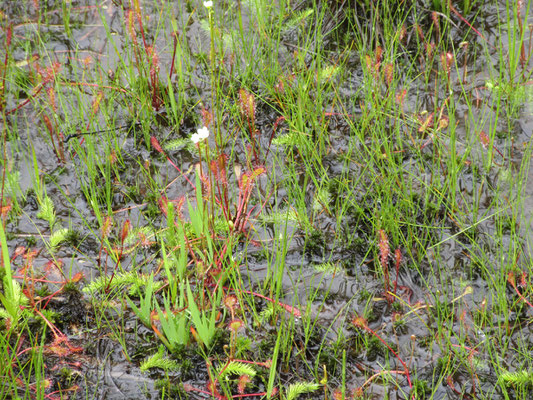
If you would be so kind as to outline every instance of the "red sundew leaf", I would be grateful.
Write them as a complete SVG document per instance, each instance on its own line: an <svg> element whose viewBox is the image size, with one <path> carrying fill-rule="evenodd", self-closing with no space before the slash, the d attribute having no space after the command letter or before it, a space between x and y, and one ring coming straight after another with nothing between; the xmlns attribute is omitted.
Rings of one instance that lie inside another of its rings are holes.
<svg viewBox="0 0 533 400"><path fill-rule="evenodd" d="M255 179L266 172L265 168L261 166L262 167L258 167L252 172L248 172L242 175L239 184L240 189L244 192L248 189L251 189L252 185L255 183Z"/></svg>
<svg viewBox="0 0 533 400"><path fill-rule="evenodd" d="M431 14L431 18L433 22L434 25L437 26L439 25L439 18L437 12L433 11Z"/></svg>
<svg viewBox="0 0 533 400"><path fill-rule="evenodd" d="M398 322L403 318L403 314L399 312L393 312L392 315L392 319L394 323Z"/></svg>
<svg viewBox="0 0 533 400"><path fill-rule="evenodd" d="M465 311L464 309L459 316L459 321L463 324L465 324L467 313L466 309Z"/></svg>
<svg viewBox="0 0 533 400"><path fill-rule="evenodd" d="M47 89L47 92L50 105L53 111L57 113L57 109L55 91L53 86L52 86Z"/></svg>
<svg viewBox="0 0 533 400"><path fill-rule="evenodd" d="M58 62L54 62L51 67L50 71L54 76L58 74L62 69L62 64Z"/></svg>
<svg viewBox="0 0 533 400"><path fill-rule="evenodd" d="M203 107L202 107L201 111L202 119L203 126L208 127L211 123L213 119L213 114L207 109Z"/></svg>
<svg viewBox="0 0 533 400"><path fill-rule="evenodd" d="M433 55L433 52L435 48L435 43L431 42L432 43L427 43L425 44L426 52L426 60L431 60Z"/></svg>
<svg viewBox="0 0 533 400"><path fill-rule="evenodd" d="M483 131L480 131L479 134L479 139L484 149L487 149L490 143L490 139L487 134Z"/></svg>
<svg viewBox="0 0 533 400"><path fill-rule="evenodd" d="M447 73L449 73L451 71L451 67L453 63L453 54L449 53L442 53L440 57L442 69Z"/></svg>
<svg viewBox="0 0 533 400"><path fill-rule="evenodd" d="M168 203L172 203L174 206L175 215L176 215L180 218L182 218L182 209L185 201L185 197L180 197L179 199L175 200L169 200L167 197L163 196L158 200L158 204L161 211L165 216L167 216L168 210Z"/></svg>
<svg viewBox="0 0 533 400"><path fill-rule="evenodd" d="M379 230L378 232L379 238L378 247L379 245L380 253L380 261L382 268L386 268L390 251L389 242L386 232L383 230Z"/></svg>
<svg viewBox="0 0 533 400"><path fill-rule="evenodd" d="M58 344L54 344L54 343L48 346L48 350L58 357L62 358L66 357L69 353L68 349Z"/></svg>
<svg viewBox="0 0 533 400"><path fill-rule="evenodd" d="M102 91L99 91L92 104L92 114L94 115L98 112L101 101L102 100L104 95Z"/></svg>
<svg viewBox="0 0 533 400"><path fill-rule="evenodd" d="M80 281L84 276L83 272L79 272L75 274L69 282L74 283L76 283Z"/></svg>
<svg viewBox="0 0 533 400"><path fill-rule="evenodd" d="M51 135L55 134L55 130L51 122L51 121L47 115L43 115L43 119L46 126L48 130Z"/></svg>
<svg viewBox="0 0 533 400"><path fill-rule="evenodd" d="M448 127L449 125L449 121L448 117L444 116L443 116L439 119L438 124L438 129L444 129Z"/></svg>
<svg viewBox="0 0 533 400"><path fill-rule="evenodd" d="M149 240L145 233L141 231L139 231L137 235L139 239L139 245L144 248L148 248L154 245L156 243L153 241Z"/></svg>
<svg viewBox="0 0 533 400"><path fill-rule="evenodd" d="M182 210L183 206L185 203L185 196L183 196L176 200L174 200L172 201L175 207L176 214L179 218L183 218L182 214Z"/></svg>
<svg viewBox="0 0 533 400"><path fill-rule="evenodd" d="M212 173L215 180L218 181L219 179L218 168L218 164L217 160L212 160L210 163L210 169Z"/></svg>
<svg viewBox="0 0 533 400"><path fill-rule="evenodd" d="M26 252L26 248L23 246L19 246L17 247L16 247L15 251L11 259L11 261L15 260L17 257L22 256Z"/></svg>
<svg viewBox="0 0 533 400"><path fill-rule="evenodd" d="M381 46L379 46L376 48L375 57L375 65L378 66L379 66L382 60L382 56L383 50Z"/></svg>
<svg viewBox="0 0 533 400"><path fill-rule="evenodd" d="M40 252L40 250L29 250L24 254L23 258L27 260L29 260L28 263L32 263L31 262Z"/></svg>
<svg viewBox="0 0 533 400"><path fill-rule="evenodd" d="M8 199L6 205L2 205L0 208L0 216L3 218L7 216L12 207L11 201Z"/></svg>
<svg viewBox="0 0 533 400"><path fill-rule="evenodd" d="M250 178L250 174L248 173L246 173L242 175L240 180L239 185L240 190L244 192L245 191L247 190L249 186L251 181Z"/></svg>
<svg viewBox="0 0 533 400"><path fill-rule="evenodd" d="M454 384L452 375L448 375L446 378L446 382L451 389L455 391L456 391L455 386Z"/></svg>
<svg viewBox="0 0 533 400"><path fill-rule="evenodd" d="M230 322L228 325L228 329L234 332L235 332L242 328L244 324L243 321L242 321L238 319L235 319L231 321Z"/></svg>
<svg viewBox="0 0 533 400"><path fill-rule="evenodd" d="M387 63L384 68L383 70L385 78L385 82L388 88L390 86L393 80L394 70L394 65L391 63Z"/></svg>
<svg viewBox="0 0 533 400"><path fill-rule="evenodd" d="M229 309L233 309L237 306L238 302L238 300L236 296L234 295L229 295L225 297L224 301L224 305Z"/></svg>
<svg viewBox="0 0 533 400"><path fill-rule="evenodd" d="M442 69L446 72L448 72L447 66L446 57L445 53L442 53L440 56L441 65Z"/></svg>
<svg viewBox="0 0 533 400"><path fill-rule="evenodd" d="M425 132L427 129L433 126L433 123L434 113L430 113L422 123L420 127L419 128L418 132L421 133Z"/></svg>
<svg viewBox="0 0 533 400"><path fill-rule="evenodd" d="M118 159L118 157L116 151L115 152L114 150L110 152L108 159L110 164L112 165L116 163Z"/></svg>
<svg viewBox="0 0 533 400"><path fill-rule="evenodd" d="M159 207L162 213L166 216L168 211L168 198L164 196L162 196L158 201Z"/></svg>
<svg viewBox="0 0 533 400"><path fill-rule="evenodd" d="M101 230L102 234L102 237L105 238L109 235L111 226L112 224L112 220L110 216L106 216L103 223Z"/></svg>
<svg viewBox="0 0 533 400"><path fill-rule="evenodd" d="M147 52L151 59L152 68L157 70L158 72L159 70L159 59L158 54L154 47L152 46L148 46L147 51Z"/></svg>
<svg viewBox="0 0 533 400"><path fill-rule="evenodd" d="M129 219L127 219L124 223L121 232L121 243L124 243L128 235L131 228L131 223Z"/></svg>
<svg viewBox="0 0 533 400"><path fill-rule="evenodd" d="M352 319L352 324L359 328L363 329L367 329L368 327L367 321L362 317L361 316L357 316Z"/></svg>
<svg viewBox="0 0 533 400"><path fill-rule="evenodd" d="M417 22L415 25L415 28L419 37L421 41L425 41L425 38L421 27Z"/></svg>
<svg viewBox="0 0 533 400"><path fill-rule="evenodd" d="M402 258L401 249L399 248L398 247L395 251L395 264L398 266L400 263Z"/></svg>
<svg viewBox="0 0 533 400"><path fill-rule="evenodd" d="M217 398L220 398L220 395L217 389L216 384L215 382L211 381L209 381L206 386L209 392L210 393Z"/></svg>
<svg viewBox="0 0 533 400"><path fill-rule="evenodd" d="M365 54L365 61L367 68L368 71L372 71L373 70L372 66L373 64L371 56L367 54L366 56Z"/></svg>
<svg viewBox="0 0 533 400"><path fill-rule="evenodd" d="M200 179L202 187L202 193L203 195L206 199L210 197L211 191L211 186L209 177L207 175L204 175L200 176Z"/></svg>
<svg viewBox="0 0 533 400"><path fill-rule="evenodd" d="M516 283L515 280L515 274L513 272L510 272L509 271L507 280L514 288Z"/></svg>
<svg viewBox="0 0 533 400"><path fill-rule="evenodd" d="M246 89L239 89L239 102L241 113L249 119L253 121L255 118L255 111L256 107L255 102L255 97L253 93L249 93Z"/></svg>
<svg viewBox="0 0 533 400"><path fill-rule="evenodd" d="M238 380L238 393L240 394L244 394L247 384L249 384L251 382L251 378L247 375L241 375Z"/></svg>
<svg viewBox="0 0 533 400"><path fill-rule="evenodd" d="M400 42L404 43L404 39L406 38L407 33L407 29L405 24L406 23L402 24L401 29L400 27L399 40Z"/></svg>
<svg viewBox="0 0 533 400"><path fill-rule="evenodd" d="M253 171L253 177L256 178L261 175L265 173L266 173L266 168L262 166L258 167Z"/></svg>
<svg viewBox="0 0 533 400"><path fill-rule="evenodd" d="M447 51L446 56L447 70L450 71L453 64L454 57L453 53Z"/></svg>
<svg viewBox="0 0 533 400"><path fill-rule="evenodd" d="M55 78L62 68L62 66L59 62L55 62L44 70L38 70L38 72L41 76L43 80L44 83L48 82L55 79Z"/></svg>
<svg viewBox="0 0 533 400"><path fill-rule="evenodd" d="M127 20L126 24L127 26L127 30L131 39L134 43L136 45L137 45L137 41L134 24L135 25L135 19L134 11L130 9L130 10L127 11L127 15L126 16Z"/></svg>
<svg viewBox="0 0 533 400"><path fill-rule="evenodd" d="M81 60L85 68L88 68L93 62L93 58L91 56L87 56Z"/></svg>
<svg viewBox="0 0 533 400"><path fill-rule="evenodd" d="M193 385L187 383L183 383L182 386L182 387L185 392L189 392L197 390L192 386Z"/></svg>
<svg viewBox="0 0 533 400"><path fill-rule="evenodd" d="M280 78L282 77L278 77L278 83L275 85L274 90L279 94L283 94L285 91L284 81Z"/></svg>
<svg viewBox="0 0 533 400"><path fill-rule="evenodd" d="M152 147L154 147L155 150L162 154L164 154L164 152L156 137L155 136L151 136L151 139L150 139Z"/></svg>
<svg viewBox="0 0 533 400"><path fill-rule="evenodd" d="M408 90L404 89L403 90L397 93L396 96L396 102L401 106L402 106L406 96Z"/></svg>
<svg viewBox="0 0 533 400"><path fill-rule="evenodd" d="M226 169L227 155L221 154L216 160L212 160L210 164L210 169L212 173L215 180L216 181L223 185L227 185Z"/></svg>
<svg viewBox="0 0 533 400"><path fill-rule="evenodd" d="M223 184L227 184L226 169L227 163L229 158L226 153L222 153L218 158L218 172L221 180Z"/></svg>
<svg viewBox="0 0 533 400"><path fill-rule="evenodd" d="M519 287L524 288L527 286L527 273L524 271L523 271L520 276L520 281L518 285Z"/></svg>
<svg viewBox="0 0 533 400"><path fill-rule="evenodd" d="M55 340L48 346L46 346L46 349L54 354L59 357L63 358L71 354L83 351L83 347L77 347L73 346L65 335L61 334L56 336Z"/></svg>
<svg viewBox="0 0 533 400"><path fill-rule="evenodd" d="M60 260L56 262L52 260L49 260L45 265L43 269L43 271L46 275L47 276L51 274L52 272L57 271L62 274L62 272L63 262Z"/></svg>
<svg viewBox="0 0 533 400"><path fill-rule="evenodd" d="M335 389L332 396L334 400L343 400L342 391L343 390Z"/></svg>

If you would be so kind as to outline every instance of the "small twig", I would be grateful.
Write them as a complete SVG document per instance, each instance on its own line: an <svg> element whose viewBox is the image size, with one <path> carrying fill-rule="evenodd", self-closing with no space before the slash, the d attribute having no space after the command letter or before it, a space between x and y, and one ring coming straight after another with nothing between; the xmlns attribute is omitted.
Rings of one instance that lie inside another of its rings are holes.
<svg viewBox="0 0 533 400"><path fill-rule="evenodd" d="M79 132L72 134L67 135L64 140L64 143L66 143L71 140L71 139L80 137L86 135L92 135L96 134L109 132L119 130L126 129L130 128L134 126L141 126L139 125L141 124L137 123L133 125L124 125L117 127L113 128L94 131L86 132Z"/></svg>

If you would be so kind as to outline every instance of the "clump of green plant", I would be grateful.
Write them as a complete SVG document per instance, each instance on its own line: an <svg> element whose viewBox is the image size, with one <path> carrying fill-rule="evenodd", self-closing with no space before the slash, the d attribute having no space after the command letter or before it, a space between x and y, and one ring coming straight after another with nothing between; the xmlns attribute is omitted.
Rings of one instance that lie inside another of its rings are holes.
<svg viewBox="0 0 533 400"><path fill-rule="evenodd" d="M180 365L177 361L165 357L165 350L163 346L160 346L155 354L151 355L141 362L140 366L140 370L144 372L148 371L150 369L157 368L162 369L166 371L178 370Z"/></svg>

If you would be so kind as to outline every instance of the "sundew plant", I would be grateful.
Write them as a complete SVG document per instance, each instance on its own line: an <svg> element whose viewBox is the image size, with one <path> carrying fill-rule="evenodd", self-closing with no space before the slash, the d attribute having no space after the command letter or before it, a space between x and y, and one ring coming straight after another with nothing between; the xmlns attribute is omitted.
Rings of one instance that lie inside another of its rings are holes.
<svg viewBox="0 0 533 400"><path fill-rule="evenodd" d="M25 1L0 3L0 111L2 132L0 202L0 399L133 398L241 399L530 399L533 383L533 262L531 134L533 125L533 1L365 0L348 1L184 0Z"/></svg>

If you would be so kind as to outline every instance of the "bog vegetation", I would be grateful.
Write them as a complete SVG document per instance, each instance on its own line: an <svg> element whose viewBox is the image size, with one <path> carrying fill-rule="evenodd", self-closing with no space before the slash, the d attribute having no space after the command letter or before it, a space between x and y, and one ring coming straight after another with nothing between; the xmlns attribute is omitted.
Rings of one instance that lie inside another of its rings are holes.
<svg viewBox="0 0 533 400"><path fill-rule="evenodd" d="M237 0L233 1L167 0L48 1L24 0L0 5L0 111L2 129L0 315L0 399L132 398L405 399L529 399L533 384L533 266L529 178L533 121L532 1L360 0Z"/></svg>

